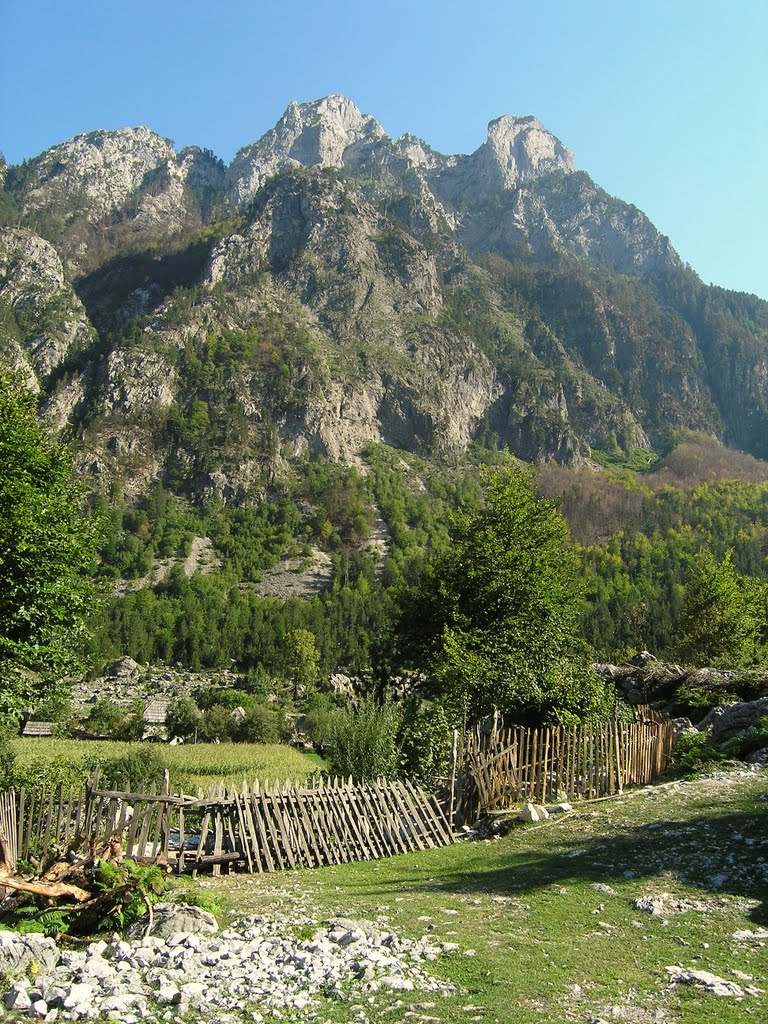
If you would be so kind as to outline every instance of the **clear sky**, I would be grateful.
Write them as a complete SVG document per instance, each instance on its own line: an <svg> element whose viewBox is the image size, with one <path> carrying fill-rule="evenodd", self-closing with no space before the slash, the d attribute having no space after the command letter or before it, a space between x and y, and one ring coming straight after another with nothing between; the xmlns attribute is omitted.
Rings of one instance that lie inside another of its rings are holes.
<svg viewBox="0 0 768 1024"><path fill-rule="evenodd" d="M19 162L72 135L89 130L143 124L183 145L209 147L226 161L273 125L291 100L310 100L335 91L345 94L394 136L409 130L443 152L470 152L484 141L487 121L501 114L535 115L575 153L576 164L607 190L643 209L705 281L768 296L768 0L474 0L378 0L275 0L0 0L0 145L9 163Z"/></svg>

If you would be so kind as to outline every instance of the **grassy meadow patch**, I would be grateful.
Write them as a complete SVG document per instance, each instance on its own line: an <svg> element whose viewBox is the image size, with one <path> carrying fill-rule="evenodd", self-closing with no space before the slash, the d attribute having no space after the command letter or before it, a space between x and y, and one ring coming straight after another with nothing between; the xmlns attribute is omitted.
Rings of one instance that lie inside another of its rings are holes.
<svg viewBox="0 0 768 1024"><path fill-rule="evenodd" d="M305 779L323 768L323 761L314 754L307 754L285 744L252 744L240 743L167 745L49 738L36 739L20 738L12 742L17 758L17 769L21 779L29 783L77 782L89 774L98 763L144 749L155 751L163 764L169 770L172 786L194 792L198 786L206 788L214 782L242 785L242 781L266 780Z"/></svg>
<svg viewBox="0 0 768 1024"><path fill-rule="evenodd" d="M330 1002L316 1019L326 1021L483 1021L493 1024L628 1021L638 1024L721 1024L768 1019L768 995L725 998L670 980L667 966L710 972L740 985L768 990L768 941L739 941L733 933L768 927L768 774L729 774L642 791L638 795L578 806L572 815L536 825L515 824L508 835L433 851L316 870L257 876L236 875L181 883L227 897L234 914L279 912L317 919L337 915L376 920L409 938L429 933L436 943L456 943L459 947L427 965L432 973L462 987L446 999L417 992L357 997L353 1002ZM636 899L667 893L667 910L657 916L635 906Z"/></svg>

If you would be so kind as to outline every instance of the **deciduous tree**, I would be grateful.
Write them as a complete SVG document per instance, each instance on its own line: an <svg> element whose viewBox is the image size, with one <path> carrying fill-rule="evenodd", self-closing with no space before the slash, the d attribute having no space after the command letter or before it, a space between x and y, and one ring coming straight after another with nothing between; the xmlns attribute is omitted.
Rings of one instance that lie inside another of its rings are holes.
<svg viewBox="0 0 768 1024"><path fill-rule="evenodd" d="M88 635L87 619L94 603L93 573L99 528L96 519L84 512L83 494L73 477L69 453L51 437L36 416L36 400L18 375L0 371L0 719L13 722L52 676L67 674L82 666L81 655Z"/></svg>
<svg viewBox="0 0 768 1024"><path fill-rule="evenodd" d="M404 631L416 631L417 643L410 645L411 654L452 708L454 717L480 715L497 708L520 721L562 721L603 716L611 707L611 696L588 668L585 648L578 634L579 606L582 590L576 557L571 548L566 525L554 501L536 498L533 473L512 463L486 473L484 507L459 512L453 519L450 551L432 563L402 625Z"/></svg>

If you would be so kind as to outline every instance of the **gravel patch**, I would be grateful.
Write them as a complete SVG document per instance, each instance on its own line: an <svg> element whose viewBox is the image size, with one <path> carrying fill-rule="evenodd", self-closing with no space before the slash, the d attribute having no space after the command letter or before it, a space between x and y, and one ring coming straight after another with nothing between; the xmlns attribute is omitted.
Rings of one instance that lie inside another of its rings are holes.
<svg viewBox="0 0 768 1024"><path fill-rule="evenodd" d="M314 1021L324 1001L353 999L375 1004L385 993L450 993L456 987L429 974L427 965L448 951L431 937L406 940L372 922L335 918L319 926L307 919L254 916L238 920L218 934L176 932L164 938L154 936L129 940L117 936L73 950L64 948L24 976L5 984L4 1007L14 1017L47 1021L109 1020L118 1024L166 1024L189 1012L199 1024L233 1024L244 1021ZM24 946L26 937L0 931L0 943L6 947ZM357 1019L366 1020L364 1009Z"/></svg>

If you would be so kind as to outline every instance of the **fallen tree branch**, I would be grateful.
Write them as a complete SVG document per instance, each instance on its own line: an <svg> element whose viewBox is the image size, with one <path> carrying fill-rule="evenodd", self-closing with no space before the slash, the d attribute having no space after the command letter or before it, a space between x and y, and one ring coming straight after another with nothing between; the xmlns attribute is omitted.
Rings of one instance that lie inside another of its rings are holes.
<svg viewBox="0 0 768 1024"><path fill-rule="evenodd" d="M91 894L80 887L59 882L48 884L23 880L0 875L0 886L16 891L29 893L53 899L65 896L70 896L81 903L91 899Z"/></svg>

